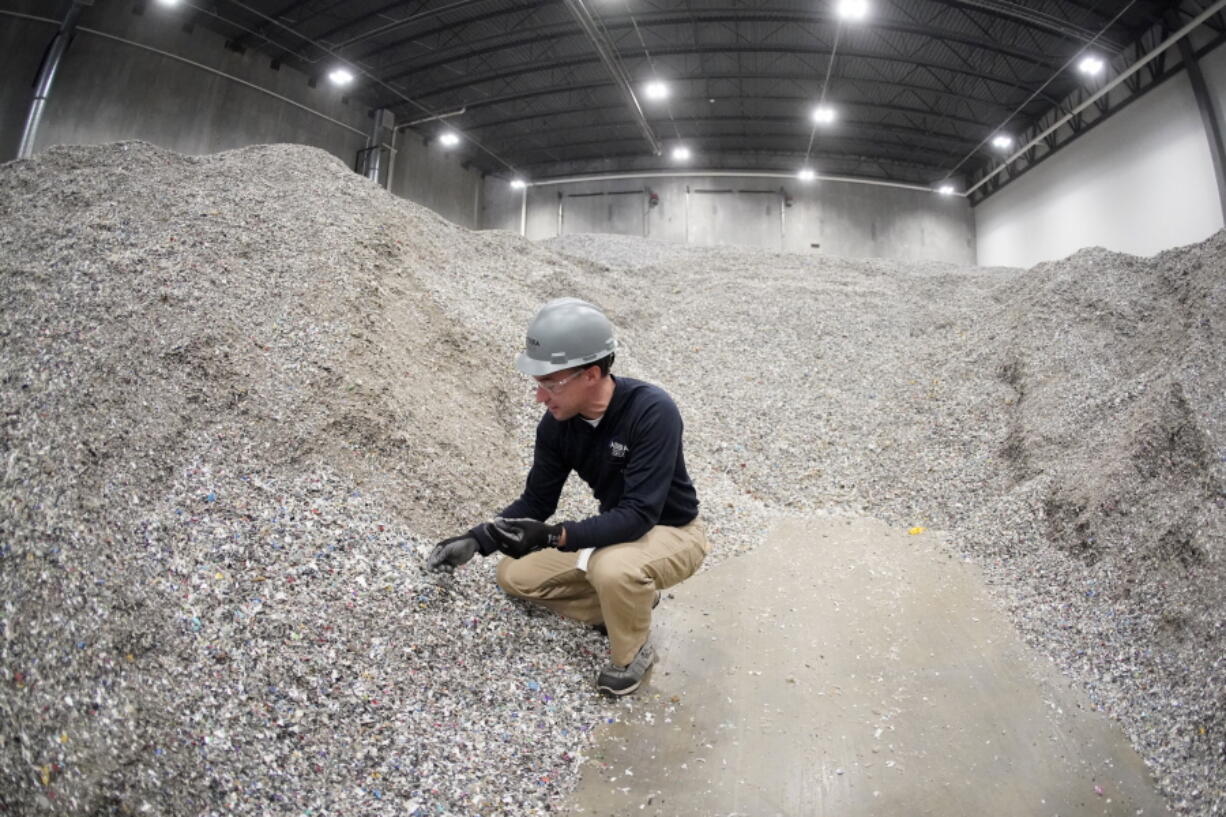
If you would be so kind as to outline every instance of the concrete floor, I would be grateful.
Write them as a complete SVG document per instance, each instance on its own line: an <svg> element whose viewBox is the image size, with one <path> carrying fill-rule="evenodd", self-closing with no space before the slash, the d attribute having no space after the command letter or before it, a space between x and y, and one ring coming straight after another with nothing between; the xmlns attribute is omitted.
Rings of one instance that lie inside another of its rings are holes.
<svg viewBox="0 0 1226 817"><path fill-rule="evenodd" d="M931 532L913 536L871 520L821 519L782 522L762 547L676 586L657 612L654 632L661 656L650 679L634 698L622 701L623 719L599 732L568 808L573 815L763 816L1016 815L1168 815L1143 763L1115 723L1091 709L1081 693L1023 644L1003 614L995 609L974 566L947 555Z"/></svg>

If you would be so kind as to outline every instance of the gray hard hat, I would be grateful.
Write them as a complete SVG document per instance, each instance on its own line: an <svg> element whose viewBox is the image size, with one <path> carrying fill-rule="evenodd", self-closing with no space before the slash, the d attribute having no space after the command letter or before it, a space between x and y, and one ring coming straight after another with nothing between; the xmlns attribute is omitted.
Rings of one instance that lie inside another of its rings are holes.
<svg viewBox="0 0 1226 817"><path fill-rule="evenodd" d="M590 364L615 352L616 344L611 323L598 307L576 298L560 298L548 302L539 309L528 328L525 350L517 355L516 367L525 374L538 377L569 368Z"/></svg>

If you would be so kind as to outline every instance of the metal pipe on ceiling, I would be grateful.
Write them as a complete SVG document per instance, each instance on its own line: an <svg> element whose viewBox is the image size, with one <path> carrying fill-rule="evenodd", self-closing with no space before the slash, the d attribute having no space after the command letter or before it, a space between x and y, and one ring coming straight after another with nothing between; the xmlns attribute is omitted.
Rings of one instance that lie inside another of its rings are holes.
<svg viewBox="0 0 1226 817"><path fill-rule="evenodd" d="M18 151L17 158L26 159L33 155L36 138L55 77L64 55L75 33L77 24L85 6L92 5L93 0L73 0L73 1L51 42L45 55L36 81L34 95L28 113Z"/></svg>
<svg viewBox="0 0 1226 817"><path fill-rule="evenodd" d="M575 17L580 27L592 42L598 54L625 98L638 127L643 133L651 148L653 155L659 156L662 151L661 144L648 121L633 89L632 83L621 62L616 50L600 30L599 26L583 0L564 0Z"/></svg>
<svg viewBox="0 0 1226 817"><path fill-rule="evenodd" d="M1173 46L1214 15L1226 7L1226 0L1218 0L1200 14L1118 75L1111 81L1041 133L1034 137L966 191L969 196L1005 169L1010 164L1098 100L1104 97L1112 90L1161 54Z"/></svg>

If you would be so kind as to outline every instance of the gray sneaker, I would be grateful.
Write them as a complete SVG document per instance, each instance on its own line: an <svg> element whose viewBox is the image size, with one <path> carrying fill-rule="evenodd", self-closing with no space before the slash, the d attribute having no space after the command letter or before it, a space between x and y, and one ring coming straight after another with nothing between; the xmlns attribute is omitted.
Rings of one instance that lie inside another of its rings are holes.
<svg viewBox="0 0 1226 817"><path fill-rule="evenodd" d="M655 661L655 651L649 640L640 649L630 664L625 667L610 663L598 674L597 687L600 692L613 696L625 696L635 691L641 684L644 677Z"/></svg>

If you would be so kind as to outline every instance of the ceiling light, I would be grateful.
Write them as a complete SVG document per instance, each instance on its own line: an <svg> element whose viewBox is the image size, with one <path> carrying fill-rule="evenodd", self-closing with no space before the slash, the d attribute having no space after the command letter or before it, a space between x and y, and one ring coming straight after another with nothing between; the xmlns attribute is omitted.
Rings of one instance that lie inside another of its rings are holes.
<svg viewBox="0 0 1226 817"><path fill-rule="evenodd" d="M956 191L954 185L946 183L939 186L937 192L943 195L953 195Z"/></svg>
<svg viewBox="0 0 1226 817"><path fill-rule="evenodd" d="M1081 59L1078 65L1078 69L1084 74L1091 76L1096 76L1102 73L1105 67L1105 62L1102 58L1092 55L1087 55Z"/></svg>
<svg viewBox="0 0 1226 817"><path fill-rule="evenodd" d="M836 7L836 13L841 19L852 20L862 20L867 17L869 10L869 5L867 0L838 0Z"/></svg>
<svg viewBox="0 0 1226 817"><path fill-rule="evenodd" d="M454 131L444 131L439 135L438 139L441 145L448 148L458 145L460 141L460 137Z"/></svg>
<svg viewBox="0 0 1226 817"><path fill-rule="evenodd" d="M353 72L346 68L341 67L333 70L328 74L328 78L334 85L343 86L350 84L355 78Z"/></svg>
<svg viewBox="0 0 1226 817"><path fill-rule="evenodd" d="M665 99L669 96L669 87L663 82L658 80L654 80L647 83L644 87L644 93L647 99L653 101L661 101Z"/></svg>
<svg viewBox="0 0 1226 817"><path fill-rule="evenodd" d="M1012 147L1013 143L1013 138L1007 135L1002 134L994 136L991 143L995 148L1002 150L1006 150Z"/></svg>
<svg viewBox="0 0 1226 817"><path fill-rule="evenodd" d="M798 174L799 180L806 182L811 182L816 180L817 176L816 171L808 166L800 170Z"/></svg>
<svg viewBox="0 0 1226 817"><path fill-rule="evenodd" d="M179 0L158 0L159 4L165 6L171 7L179 5Z"/></svg>
<svg viewBox="0 0 1226 817"><path fill-rule="evenodd" d="M812 117L813 121L818 124L831 124L837 119L837 113L833 107L825 105L820 105L813 110Z"/></svg>
<svg viewBox="0 0 1226 817"><path fill-rule="evenodd" d="M510 181L510 186L514 189L526 189L527 184L525 180L517 177Z"/></svg>
<svg viewBox="0 0 1226 817"><path fill-rule="evenodd" d="M673 148L671 154L673 160L681 162L688 161L691 157L691 152L689 148L683 145L678 145Z"/></svg>

